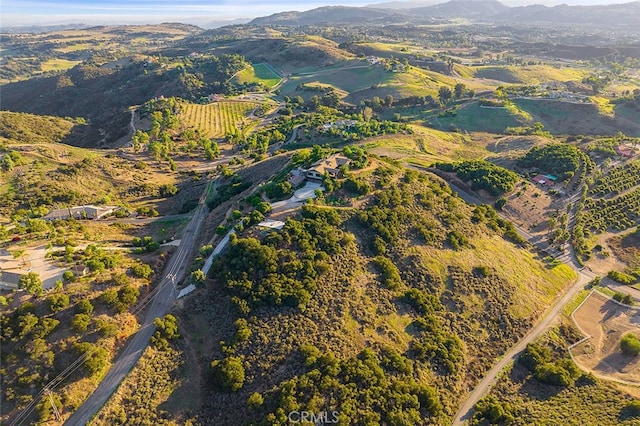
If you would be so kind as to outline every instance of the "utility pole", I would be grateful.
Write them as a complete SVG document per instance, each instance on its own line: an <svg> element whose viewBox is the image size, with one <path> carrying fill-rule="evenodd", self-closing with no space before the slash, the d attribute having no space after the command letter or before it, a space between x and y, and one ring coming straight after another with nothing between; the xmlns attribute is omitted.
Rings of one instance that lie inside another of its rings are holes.
<svg viewBox="0 0 640 426"><path fill-rule="evenodd" d="M44 391L45 393L48 397L53 410L54 415L56 416L56 419L59 423L61 420L61 416L56 404L55 403L53 399L53 394L51 390L45 387Z"/></svg>

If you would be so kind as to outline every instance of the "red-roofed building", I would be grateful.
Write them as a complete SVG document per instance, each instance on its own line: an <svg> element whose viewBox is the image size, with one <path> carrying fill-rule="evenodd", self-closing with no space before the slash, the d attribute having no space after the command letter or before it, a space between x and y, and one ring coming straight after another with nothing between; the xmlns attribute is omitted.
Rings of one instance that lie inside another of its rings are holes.
<svg viewBox="0 0 640 426"><path fill-rule="evenodd" d="M533 178L532 179L533 182L537 184L548 186L553 186L554 182L550 179L542 174L538 174Z"/></svg>
<svg viewBox="0 0 640 426"><path fill-rule="evenodd" d="M617 147L616 146L615 150L617 154L621 156L626 158L630 158L634 157L635 153L635 152L631 147L623 145L621 145Z"/></svg>

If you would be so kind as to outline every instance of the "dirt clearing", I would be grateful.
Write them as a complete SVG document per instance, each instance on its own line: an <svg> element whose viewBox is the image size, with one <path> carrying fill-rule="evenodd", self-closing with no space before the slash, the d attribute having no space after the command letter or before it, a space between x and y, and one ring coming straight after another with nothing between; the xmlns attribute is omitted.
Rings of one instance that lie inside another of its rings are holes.
<svg viewBox="0 0 640 426"><path fill-rule="evenodd" d="M594 291L574 313L574 319L579 328L591 338L571 349L572 354L575 360L582 369L617 380L640 384L640 357L634 357L623 354L620 348L620 340L626 333L632 333L640 337L640 310L619 305L610 299Z"/></svg>

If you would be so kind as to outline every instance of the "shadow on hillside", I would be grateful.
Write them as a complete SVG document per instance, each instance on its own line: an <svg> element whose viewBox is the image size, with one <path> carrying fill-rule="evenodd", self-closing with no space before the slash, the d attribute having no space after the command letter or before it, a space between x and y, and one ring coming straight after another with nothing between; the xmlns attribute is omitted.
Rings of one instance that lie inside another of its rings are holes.
<svg viewBox="0 0 640 426"><path fill-rule="evenodd" d="M533 399L540 401L545 401L558 395L564 388L562 387L545 384L538 381L527 368L516 362L511 370L509 378L514 383L521 383L520 392L521 394Z"/></svg>

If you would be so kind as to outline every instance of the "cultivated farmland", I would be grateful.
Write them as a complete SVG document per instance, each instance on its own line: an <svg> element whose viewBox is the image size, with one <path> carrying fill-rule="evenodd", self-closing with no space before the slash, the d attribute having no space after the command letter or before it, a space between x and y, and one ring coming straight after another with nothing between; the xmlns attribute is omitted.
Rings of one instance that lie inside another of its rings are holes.
<svg viewBox="0 0 640 426"><path fill-rule="evenodd" d="M205 137L216 138L223 137L239 128L244 124L250 124L251 120L248 117L251 111L256 108L259 104L254 102L225 101L227 102L218 102L204 105L185 103L182 108L181 115L182 120L185 125L194 127L205 133Z"/></svg>

